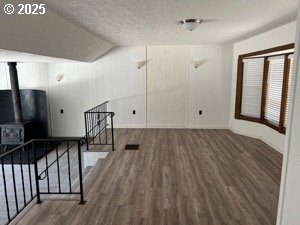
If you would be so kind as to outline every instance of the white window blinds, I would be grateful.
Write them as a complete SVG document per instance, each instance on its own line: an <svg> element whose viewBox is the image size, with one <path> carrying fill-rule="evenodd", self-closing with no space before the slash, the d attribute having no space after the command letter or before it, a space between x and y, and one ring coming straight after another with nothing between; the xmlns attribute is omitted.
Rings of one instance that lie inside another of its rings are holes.
<svg viewBox="0 0 300 225"><path fill-rule="evenodd" d="M242 96L242 98L241 115L258 118L260 118L261 110L261 103L262 93L263 79L264 63L264 59L262 58L258 58L260 59L246 59L243 61L244 65L243 77Z"/></svg>
<svg viewBox="0 0 300 225"><path fill-rule="evenodd" d="M290 64L288 76L288 80L287 93L287 98L285 111L284 126L285 127L287 127L288 116L289 110L291 89L293 73L294 59L294 55L289 55L289 60Z"/></svg>
<svg viewBox="0 0 300 225"><path fill-rule="evenodd" d="M281 108L282 92L283 81L284 69L284 56L279 56L281 57L272 57L268 58L269 62L269 67L267 85L266 101L265 112L265 119L271 123L275 125L279 125Z"/></svg>

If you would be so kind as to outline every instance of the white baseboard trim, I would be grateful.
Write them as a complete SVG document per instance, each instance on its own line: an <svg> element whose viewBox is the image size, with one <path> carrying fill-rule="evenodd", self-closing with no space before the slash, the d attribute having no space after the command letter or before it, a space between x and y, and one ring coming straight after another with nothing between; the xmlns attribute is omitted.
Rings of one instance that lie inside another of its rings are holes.
<svg viewBox="0 0 300 225"><path fill-rule="evenodd" d="M157 124L149 124L145 127L148 128L154 128L169 129L186 129L186 126L184 125L171 125L165 124L161 125Z"/></svg>
<svg viewBox="0 0 300 225"><path fill-rule="evenodd" d="M229 126L223 125L188 125L187 128L190 129L223 129L228 130L229 128Z"/></svg>
<svg viewBox="0 0 300 225"><path fill-rule="evenodd" d="M184 126L186 125L181 126L175 125L158 125L152 124L148 125L138 124L123 124L119 125L115 125L115 128L125 128L129 129L134 128L147 128L152 129L150 128L167 129L229 129L229 126L219 125L190 125Z"/></svg>
<svg viewBox="0 0 300 225"><path fill-rule="evenodd" d="M114 128L124 128L128 129L141 128L146 128L146 125L140 124L122 124L120 125L114 125Z"/></svg>
<svg viewBox="0 0 300 225"><path fill-rule="evenodd" d="M233 128L230 128L230 129L233 133L238 134L249 137L253 138L258 139L270 146L280 153L283 154L284 151L285 150L267 140L265 138L258 135L256 135L244 132L241 132Z"/></svg>

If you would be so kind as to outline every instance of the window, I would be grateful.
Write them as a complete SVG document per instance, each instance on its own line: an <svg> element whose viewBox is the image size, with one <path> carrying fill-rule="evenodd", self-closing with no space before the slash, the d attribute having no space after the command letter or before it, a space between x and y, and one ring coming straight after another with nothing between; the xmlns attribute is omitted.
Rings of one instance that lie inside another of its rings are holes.
<svg viewBox="0 0 300 225"><path fill-rule="evenodd" d="M272 124L279 126L280 120L281 109L282 95L283 80L284 72L284 60L285 62L284 56L280 56L278 57L272 57L268 58L268 68L266 97L265 114L265 119Z"/></svg>
<svg viewBox="0 0 300 225"><path fill-rule="evenodd" d="M285 133L285 129L287 125L289 103L293 68L293 60L294 44L291 44L270 49L239 56L238 63L237 91L236 98L236 105L235 118L266 124L272 128L277 130L282 133Z"/></svg>
<svg viewBox="0 0 300 225"><path fill-rule="evenodd" d="M244 63L244 67L243 76L244 74L242 93L243 98L241 112L242 115L251 117L260 118L261 108L262 85L263 83L263 75L264 59L246 59L242 62Z"/></svg>

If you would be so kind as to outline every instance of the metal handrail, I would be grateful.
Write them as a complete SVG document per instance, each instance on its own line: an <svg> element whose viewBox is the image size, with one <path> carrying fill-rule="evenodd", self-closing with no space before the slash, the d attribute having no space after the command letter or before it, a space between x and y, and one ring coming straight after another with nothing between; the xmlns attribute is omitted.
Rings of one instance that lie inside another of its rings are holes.
<svg viewBox="0 0 300 225"><path fill-rule="evenodd" d="M51 139L33 139L6 152L0 155L0 159L2 170L2 176L4 187L4 194L6 205L8 224L27 206L35 199L37 199L37 203L41 203L41 195L45 194L52 195L52 194L59 195L80 195L80 204L84 204L83 184L82 165L81 152L82 138L55 138ZM79 187L79 191L73 191L72 187L70 161L70 149L77 145ZM60 174L61 172L59 162L60 158L67 153L67 167L69 181L68 184L68 191L61 191L61 179ZM13 202L9 198L7 182L7 171L4 166L8 159L8 165L11 165L13 185L13 192L16 214L12 214L10 206ZM59 143L63 142L67 143L66 149L58 156L58 148L57 144L51 151L56 151L55 161L48 165L49 144L55 142ZM55 164L56 161L57 169L58 191L54 192L50 190L50 180L48 172L49 168ZM47 145L47 151L44 147L44 153L42 153L42 157L46 158L45 163L46 169L39 173L37 154L37 149L40 144ZM47 177L47 191L41 192L39 182ZM21 189L17 189L16 182L16 172L19 172L21 176ZM20 171L15 171L15 167L20 163ZM24 200L20 202L18 201L18 197L23 195ZM15 154L18 154L19 163L16 162ZM24 173L24 168L28 167L28 174ZM29 184L24 182L26 176L27 180L29 176ZM30 192L25 192L25 188L29 188ZM30 154L33 154L33 161L31 161ZM45 173L45 177L41 179L42 173ZM34 174L31 174L31 169L34 169ZM27 163L24 161L27 157ZM33 185L35 185L35 190L33 189ZM68 144L72 143L72 145ZM23 156L24 153L25 158Z"/></svg>
<svg viewBox="0 0 300 225"><path fill-rule="evenodd" d="M108 103L108 101L102 103L101 104L94 107L84 112L89 112L95 109L96 109L96 108Z"/></svg>
<svg viewBox="0 0 300 225"><path fill-rule="evenodd" d="M3 157L7 156L9 154L14 152L20 148L22 148L29 144L33 142L54 141L54 142L57 141L57 142L62 141L81 141L85 139L83 138L75 137L71 137L69 138L58 138L42 139L31 139L31 140L24 143L10 150L5 152L0 155L0 160Z"/></svg>
<svg viewBox="0 0 300 225"><path fill-rule="evenodd" d="M67 150L66 150L57 158L49 165L48 165L46 169L39 174L39 177L44 173L49 170L49 168L53 165L61 158L63 157L61 156L63 156L72 148L77 144L75 142L73 145L69 146L67 146Z"/></svg>
<svg viewBox="0 0 300 225"><path fill-rule="evenodd" d="M85 123L85 129L86 133L85 137L87 149L88 151L90 145L112 145L112 149L114 150L115 149L114 144L114 133L113 122L113 118L115 115L115 113L111 111L107 111L106 112L107 108L108 101L104 102L99 105L85 112L84 111ZM111 143L108 142L107 126L108 128L109 124L106 122L108 117L110 117L111 133ZM101 140L101 135L103 131L105 134L105 141L103 144ZM99 142L94 142L97 137L99 138ZM104 113L104 116L100 116L103 115Z"/></svg>
<svg viewBox="0 0 300 225"><path fill-rule="evenodd" d="M18 146L8 151L7 151L4 153L0 155L0 159L1 159L10 154L20 149L21 148L22 148L33 142L33 138L32 140L25 142L25 143Z"/></svg>

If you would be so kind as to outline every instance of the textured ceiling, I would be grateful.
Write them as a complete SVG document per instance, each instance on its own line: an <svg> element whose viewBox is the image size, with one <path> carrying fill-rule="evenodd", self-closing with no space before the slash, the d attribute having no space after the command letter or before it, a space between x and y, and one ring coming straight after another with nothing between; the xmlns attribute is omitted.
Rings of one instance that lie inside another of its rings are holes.
<svg viewBox="0 0 300 225"><path fill-rule="evenodd" d="M162 45L224 43L246 37L284 23L294 20L296 17L297 6L298 0L53 0L49 1L41 0L36 0L40 2L45 2L48 8L66 18L70 21L103 38L117 45L125 46L136 45ZM215 19L219 21L213 23L203 24L196 30L192 32L184 30L178 23L178 21L187 18L194 18Z"/></svg>
<svg viewBox="0 0 300 225"><path fill-rule="evenodd" d="M0 63L7 62L30 62L49 63L61 63L72 62L76 62L76 61L65 59L56 58L52 57L43 56L32 54L19 52L6 50L0 49Z"/></svg>
<svg viewBox="0 0 300 225"><path fill-rule="evenodd" d="M17 0L8 0L0 1L0 49L4 49L13 51L24 52L39 55L89 62L94 61L111 49L113 46L110 42L106 42L98 36L79 27L48 9L44 15L18 15L17 10L18 3L25 1ZM8 15L3 12L4 5L9 2L15 6L15 11L13 15ZM26 0L26 4L33 4L32 0Z"/></svg>

